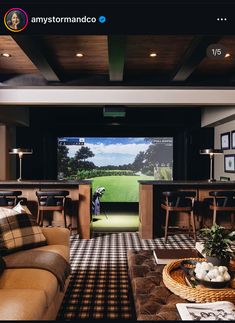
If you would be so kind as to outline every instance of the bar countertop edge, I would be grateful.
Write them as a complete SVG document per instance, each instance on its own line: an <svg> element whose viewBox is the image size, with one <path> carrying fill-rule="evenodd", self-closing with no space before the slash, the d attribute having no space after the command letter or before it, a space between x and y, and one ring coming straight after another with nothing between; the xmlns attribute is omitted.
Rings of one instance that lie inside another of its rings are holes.
<svg viewBox="0 0 235 323"><path fill-rule="evenodd" d="M70 180L72 181L66 180L24 180L20 181L14 180L8 180L4 181L0 181L0 187L3 186L22 186L41 185L48 185L67 186L76 186L83 185L87 184L88 185L92 183L92 180L84 180L78 181Z"/></svg>
<svg viewBox="0 0 235 323"><path fill-rule="evenodd" d="M201 181L195 180L197 181L189 180L181 180L167 181L149 180L139 180L138 182L143 185L156 185L160 186L173 185L182 185L193 186L197 185L204 186L215 186L219 185L224 186L235 186L235 181L215 181L211 182L204 180L199 180Z"/></svg>

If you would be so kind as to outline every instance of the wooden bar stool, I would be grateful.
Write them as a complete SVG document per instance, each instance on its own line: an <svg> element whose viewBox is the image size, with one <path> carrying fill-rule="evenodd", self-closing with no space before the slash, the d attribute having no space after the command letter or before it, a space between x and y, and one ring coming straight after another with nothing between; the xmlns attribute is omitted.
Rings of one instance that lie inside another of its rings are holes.
<svg viewBox="0 0 235 323"><path fill-rule="evenodd" d="M13 208L21 199L18 197L22 195L22 191L9 191L5 190L7 191L0 191L0 207ZM25 202L26 199L22 197L22 198Z"/></svg>
<svg viewBox="0 0 235 323"><path fill-rule="evenodd" d="M234 226L234 222L235 202L235 191L211 191L210 190L209 195L213 198L211 202L210 201L209 209L213 211L213 224L215 224L217 220L217 212L223 211L226 212L230 212L231 222L231 226L233 230Z"/></svg>
<svg viewBox="0 0 235 323"><path fill-rule="evenodd" d="M169 192L164 192L162 193L163 197L163 200L160 207L166 211L165 230L165 243L167 242L168 232L168 228L169 216L170 212L185 212L189 213L189 219L188 223L189 233L190 235L190 221L192 226L193 232L193 236L196 243L196 230L194 214L193 210L194 206L194 202L196 194L196 192L190 191L170 191L172 192L167 191Z"/></svg>
<svg viewBox="0 0 235 323"><path fill-rule="evenodd" d="M65 207L66 196L68 196L70 192L66 191L59 191L54 190L56 191L38 191L37 190L36 195L38 199L38 204L37 223L41 226L43 226L43 211L61 211L62 214L64 218L64 227L67 228L66 218Z"/></svg>

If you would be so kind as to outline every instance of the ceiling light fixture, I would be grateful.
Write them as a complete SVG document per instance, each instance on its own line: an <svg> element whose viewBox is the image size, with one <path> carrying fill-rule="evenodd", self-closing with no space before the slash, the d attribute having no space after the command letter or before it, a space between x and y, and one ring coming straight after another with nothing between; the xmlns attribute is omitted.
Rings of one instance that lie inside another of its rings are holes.
<svg viewBox="0 0 235 323"><path fill-rule="evenodd" d="M103 108L103 116L106 117L125 117L126 115L126 111L125 107L117 106L109 107L107 106Z"/></svg>
<svg viewBox="0 0 235 323"><path fill-rule="evenodd" d="M83 57L85 55L82 53L76 53L76 57Z"/></svg>
<svg viewBox="0 0 235 323"><path fill-rule="evenodd" d="M148 56L152 57L156 57L157 55L157 53L153 53L155 52L149 54L151 55Z"/></svg>
<svg viewBox="0 0 235 323"><path fill-rule="evenodd" d="M11 57L11 54L4 52L6 53L1 53L1 56L4 57L8 58Z"/></svg>
<svg viewBox="0 0 235 323"><path fill-rule="evenodd" d="M121 124L117 122L110 122L112 123L108 123L108 125L115 126L119 126Z"/></svg>

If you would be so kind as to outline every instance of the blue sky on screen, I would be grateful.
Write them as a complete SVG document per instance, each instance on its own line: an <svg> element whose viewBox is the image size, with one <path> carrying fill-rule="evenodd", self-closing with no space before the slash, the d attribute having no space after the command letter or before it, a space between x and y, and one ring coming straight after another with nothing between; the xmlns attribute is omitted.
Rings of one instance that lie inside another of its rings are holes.
<svg viewBox="0 0 235 323"><path fill-rule="evenodd" d="M86 159L93 162L97 166L101 166L114 165L116 166L126 164L133 163L136 156L140 151L144 151L148 148L150 143L146 142L144 138L124 137L116 138L95 137L91 138L84 138L85 140L84 146L89 147L95 155L93 158ZM75 145L67 145L69 152L69 157L73 157L78 149L79 150L81 146Z"/></svg>

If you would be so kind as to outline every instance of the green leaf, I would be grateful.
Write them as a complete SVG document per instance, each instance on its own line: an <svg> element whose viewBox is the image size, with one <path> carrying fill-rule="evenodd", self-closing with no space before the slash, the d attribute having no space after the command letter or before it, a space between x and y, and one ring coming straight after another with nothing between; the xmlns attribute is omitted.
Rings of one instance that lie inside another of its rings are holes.
<svg viewBox="0 0 235 323"><path fill-rule="evenodd" d="M230 232L226 229L223 227L216 224L215 224L210 228L204 228L200 230L200 236L205 239L204 244L204 248L202 252L206 254L208 256L213 256L221 258L231 257L235 254L231 251L231 248L230 248L232 244L235 239L235 231L231 232Z"/></svg>

